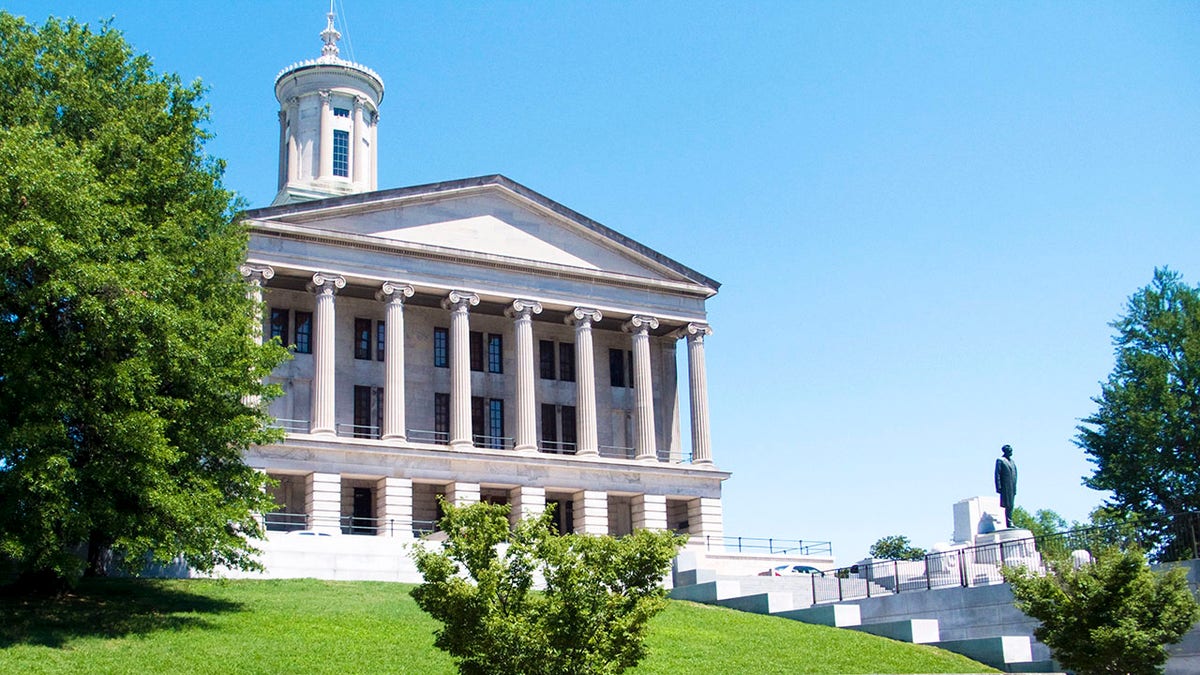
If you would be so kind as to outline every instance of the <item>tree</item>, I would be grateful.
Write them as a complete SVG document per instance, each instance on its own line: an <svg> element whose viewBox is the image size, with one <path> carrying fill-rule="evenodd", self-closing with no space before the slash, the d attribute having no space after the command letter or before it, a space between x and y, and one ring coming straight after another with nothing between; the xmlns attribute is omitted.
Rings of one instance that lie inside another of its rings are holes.
<svg viewBox="0 0 1200 675"><path fill-rule="evenodd" d="M869 554L874 558L893 560L922 560L926 555L926 550L921 548L911 546L909 539L905 536L899 535L889 535L881 538L870 547Z"/></svg>
<svg viewBox="0 0 1200 675"><path fill-rule="evenodd" d="M1041 577L1024 567L1005 567L1004 572L1020 610L1042 623L1035 631L1036 638L1046 644L1063 667L1083 675L1106 673L1152 674L1161 672L1168 655L1164 647L1179 641L1200 617L1200 608L1188 585L1185 568L1175 568L1159 574L1151 570L1141 552L1107 549L1099 554L1095 561L1075 569L1068 561L1052 562L1048 574Z"/></svg>
<svg viewBox="0 0 1200 675"><path fill-rule="evenodd" d="M523 519L510 531L507 506L481 503L459 508L446 503L440 526L447 536L443 552L419 546L413 554L425 582L411 592L419 607L443 624L436 632L435 645L454 657L462 674L504 674L619 673L635 665L645 654L643 639L648 621L665 607L665 591L660 584L684 538L668 532L643 530L619 539L603 536L553 534L550 508L541 517ZM532 591L537 574L544 579L545 591Z"/></svg>
<svg viewBox="0 0 1200 675"><path fill-rule="evenodd" d="M252 317L256 310L237 272L248 238L235 216L236 203L220 183L224 165L204 154L206 110L199 82L184 87L175 75L157 75L148 56L135 56L119 32L104 24L97 32L75 22L50 19L40 28L0 11L0 555L13 561L26 580L58 581L75 579L84 565L72 549L85 547L89 571L99 573L105 552L112 548L134 564L183 556L194 568L253 565L247 539L261 535L251 513L272 506L264 491L266 478L243 464L242 453L250 444L272 441L263 407L246 403L272 393L261 381L286 354L277 344L258 345Z"/></svg>
<svg viewBox="0 0 1200 675"><path fill-rule="evenodd" d="M1094 400L1099 410L1083 420L1075 440L1095 466L1093 474L1084 480L1085 486L1113 493L1108 505L1123 511L1162 521L1164 516L1200 510L1200 290L1186 285L1178 274L1165 268L1155 270L1153 281L1130 297L1125 315L1114 321L1116 365Z"/></svg>

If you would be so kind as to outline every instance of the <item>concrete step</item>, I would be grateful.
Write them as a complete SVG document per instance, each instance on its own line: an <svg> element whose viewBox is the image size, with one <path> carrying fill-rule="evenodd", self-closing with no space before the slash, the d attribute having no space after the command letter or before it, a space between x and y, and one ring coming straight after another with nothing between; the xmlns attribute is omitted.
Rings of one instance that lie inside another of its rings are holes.
<svg viewBox="0 0 1200 675"><path fill-rule="evenodd" d="M777 616L806 623L844 628L859 626L861 622L859 605L841 604L828 604L790 610L774 613Z"/></svg>
<svg viewBox="0 0 1200 675"><path fill-rule="evenodd" d="M795 609L792 593L780 592L768 592L743 595L717 600L716 604L736 610L758 614L773 614Z"/></svg>
<svg viewBox="0 0 1200 675"><path fill-rule="evenodd" d="M903 620L864 624L852 627L852 629L900 641L918 644L926 644L939 642L940 638L939 625L937 619L909 619Z"/></svg>
<svg viewBox="0 0 1200 675"><path fill-rule="evenodd" d="M1008 671L1013 667L1033 662L1031 640L1028 636L1002 636L996 637L976 638L936 642L934 646L961 654L975 660L998 669Z"/></svg>
<svg viewBox="0 0 1200 675"><path fill-rule="evenodd" d="M1063 668L1056 662L1052 660L1040 660L1023 663L1012 663L1005 666L1008 673L1064 673Z"/></svg>
<svg viewBox="0 0 1200 675"><path fill-rule="evenodd" d="M668 592L669 598L709 604L714 604L721 600L737 597L742 595L738 581L714 581L684 586L677 586Z"/></svg>

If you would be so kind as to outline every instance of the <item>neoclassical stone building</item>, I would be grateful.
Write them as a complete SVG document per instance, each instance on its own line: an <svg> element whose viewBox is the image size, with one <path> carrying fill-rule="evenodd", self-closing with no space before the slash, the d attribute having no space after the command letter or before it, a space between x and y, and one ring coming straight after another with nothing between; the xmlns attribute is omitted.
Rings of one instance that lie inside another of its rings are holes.
<svg viewBox="0 0 1200 675"><path fill-rule="evenodd" d="M669 528L718 539L722 533L721 484L730 475L715 468L710 447L705 371L706 301L718 291L719 283L501 175L376 191L377 123L385 86L377 73L340 58L331 14L321 58L289 66L275 79L280 123L278 195L273 205L245 213L252 240L243 273L263 305L263 335L289 345L294 356L271 377L285 392L269 409L287 433L283 443L252 449L246 460L278 480L278 512L265 515L269 531L299 529L408 538L433 528L440 496L454 504L481 500L512 503L515 517L554 505L561 531L622 534L637 528ZM690 440L680 438L681 402L690 409ZM677 349L687 349L686 379L676 368Z"/></svg>

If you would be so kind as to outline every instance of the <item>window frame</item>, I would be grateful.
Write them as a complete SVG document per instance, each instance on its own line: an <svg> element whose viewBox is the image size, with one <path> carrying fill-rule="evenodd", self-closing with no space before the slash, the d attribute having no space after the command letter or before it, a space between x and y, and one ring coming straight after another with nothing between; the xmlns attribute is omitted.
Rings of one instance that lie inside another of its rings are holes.
<svg viewBox="0 0 1200 675"><path fill-rule="evenodd" d="M433 334L433 355L434 367L445 368L449 368L449 332L447 328L441 327L435 327Z"/></svg>
<svg viewBox="0 0 1200 675"><path fill-rule="evenodd" d="M308 311L300 311L298 310L294 312L295 322L293 352L303 354L312 354L313 313Z"/></svg>
<svg viewBox="0 0 1200 675"><path fill-rule="evenodd" d="M349 131L340 129L333 129L332 152L332 173L334 177L350 178L350 135Z"/></svg>
<svg viewBox="0 0 1200 675"><path fill-rule="evenodd" d="M503 374L503 337L501 334L487 333L487 372L495 374Z"/></svg>

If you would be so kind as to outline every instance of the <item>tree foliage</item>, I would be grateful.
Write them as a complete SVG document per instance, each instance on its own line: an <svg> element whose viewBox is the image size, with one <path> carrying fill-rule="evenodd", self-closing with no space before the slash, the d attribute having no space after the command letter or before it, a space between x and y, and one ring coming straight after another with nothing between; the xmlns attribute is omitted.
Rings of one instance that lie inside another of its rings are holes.
<svg viewBox="0 0 1200 675"><path fill-rule="evenodd" d="M660 583L684 538L667 532L640 530L624 538L581 535L558 536L552 533L550 509L539 518L526 518L509 530L509 507L482 503L459 508L445 503L441 529L448 535L442 551L418 547L413 554L425 582L411 592L419 607L444 625L436 632L435 645L453 656L462 674L530 675L620 673L636 664L645 654L643 639L648 621L665 606L665 592ZM539 575L544 581L544 591L532 591Z"/></svg>
<svg viewBox="0 0 1200 675"><path fill-rule="evenodd" d="M889 535L878 540L869 548L869 554L875 558L891 560L923 560L927 553L925 549L912 546L908 538L901 535Z"/></svg>
<svg viewBox="0 0 1200 675"><path fill-rule="evenodd" d="M206 111L199 82L183 86L176 75L157 75L148 56L134 54L119 32L106 25L95 31L74 22L51 19L39 27L0 11L0 552L27 574L72 579L82 567L73 547L85 546L94 571L103 551L113 546L131 560L185 558L192 566L248 565L247 538L259 532L250 512L269 508L263 477L242 463L242 453L250 444L269 441L263 409L243 403L244 397L270 395L260 381L286 354L276 345L258 346L252 330L254 308L237 273L248 239L235 217L235 203L220 183L223 165L204 154Z"/></svg>
<svg viewBox="0 0 1200 675"><path fill-rule="evenodd" d="M1113 493L1109 505L1130 513L1154 517L1200 510L1200 290L1186 285L1180 275L1165 268L1156 270L1152 282L1129 298L1125 315L1113 322L1116 365L1094 400L1098 411L1084 419L1075 440L1095 466L1093 474L1084 481L1088 487Z"/></svg>
<svg viewBox="0 0 1200 675"><path fill-rule="evenodd" d="M1168 656L1164 647L1179 641L1200 617L1200 608L1188 584L1185 569L1175 568L1159 574L1151 570L1141 552L1110 549L1100 553L1095 561L1075 569L1068 561L1051 562L1051 572L1041 577L1024 567L1004 568L1019 610L1042 622L1035 632L1036 637L1050 648L1063 667L1083 675L1110 673L1138 675L1160 673Z"/></svg>

